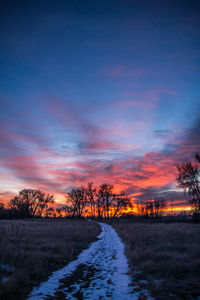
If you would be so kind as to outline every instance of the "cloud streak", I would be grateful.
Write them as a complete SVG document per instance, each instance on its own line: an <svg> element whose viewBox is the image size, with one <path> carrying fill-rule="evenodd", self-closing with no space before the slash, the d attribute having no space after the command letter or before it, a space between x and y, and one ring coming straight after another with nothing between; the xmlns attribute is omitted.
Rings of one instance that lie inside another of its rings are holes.
<svg viewBox="0 0 200 300"><path fill-rule="evenodd" d="M78 118L78 114L74 112L73 119L73 128L75 128L80 136L80 139L75 146L74 150L77 153L69 152L67 158L65 154L59 155L52 149L52 145L47 145L42 139L40 135L16 133L1 128L1 150L3 154L1 157L1 166L8 170L22 182L24 186L45 189L43 190L55 193L60 197L63 197L69 187L86 183L92 181L96 184L107 182L114 184L117 191L123 190L132 195L136 202L146 199L151 194L163 195L168 201L173 201L174 205L186 204L184 195L176 190L172 191L175 187L175 181L176 173L175 164L180 161L191 159L194 152L200 151L200 140L199 136L200 124L200 118L197 118L191 127L182 131L177 132L169 131L156 131L156 136L161 137L166 142L163 146L161 150L147 152L140 156L131 154L131 148L128 148L124 151L123 145L105 139L103 130L86 122ZM55 112L56 122L66 129L71 125L71 120L65 124L60 116L60 105ZM113 152L120 154L117 158L113 156ZM32 154L34 146L37 150L36 154ZM54 109L47 113L54 114ZM110 151L112 156L105 156ZM6 193L5 199L9 198Z"/></svg>

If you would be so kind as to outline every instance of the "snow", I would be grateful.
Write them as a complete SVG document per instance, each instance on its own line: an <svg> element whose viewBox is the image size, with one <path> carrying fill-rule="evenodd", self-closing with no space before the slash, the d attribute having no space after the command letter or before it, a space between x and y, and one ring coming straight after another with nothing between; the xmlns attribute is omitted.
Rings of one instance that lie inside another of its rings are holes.
<svg viewBox="0 0 200 300"><path fill-rule="evenodd" d="M2 285L3 284L7 282L10 278L9 276L3 276L1 280Z"/></svg>
<svg viewBox="0 0 200 300"><path fill-rule="evenodd" d="M6 275L3 275L1 279L1 283L3 284L7 282L10 278L10 275L13 271L14 273L14 267L7 264L2 264L1 263L0 268L2 271L5 271Z"/></svg>
<svg viewBox="0 0 200 300"><path fill-rule="evenodd" d="M53 296L57 293L64 295L65 298L71 300L79 298L81 294L81 299L92 299L90 300L103 299L130 300L138 299L140 293L133 290L131 282L127 260L124 254L124 245L115 231L111 226L104 223L99 223L101 227L102 231L97 241L91 244L89 248L85 250L79 255L77 259L71 262L63 268L53 273L46 282L42 283L39 287L34 288L28 298L28 300L44 299L49 296ZM143 294L147 294L145 290Z"/></svg>
<svg viewBox="0 0 200 300"><path fill-rule="evenodd" d="M14 267L11 266L7 264L1 264L0 267L1 270L4 270L8 272L13 272L14 271Z"/></svg>

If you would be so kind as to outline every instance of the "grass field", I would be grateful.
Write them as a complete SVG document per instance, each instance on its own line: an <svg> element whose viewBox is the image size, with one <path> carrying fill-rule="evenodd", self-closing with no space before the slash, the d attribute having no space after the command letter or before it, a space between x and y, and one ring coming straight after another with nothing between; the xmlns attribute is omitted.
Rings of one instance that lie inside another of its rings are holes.
<svg viewBox="0 0 200 300"><path fill-rule="evenodd" d="M81 220L43 220L1 220L0 225L0 299L16 299L25 299L34 286L38 285L42 281L46 280L53 271L58 269L77 257L82 250L88 247L89 243L95 240L101 229L98 224Z"/></svg>
<svg viewBox="0 0 200 300"><path fill-rule="evenodd" d="M129 222L118 222L113 225L126 245L126 254L129 260L131 271L135 285L139 284L140 288L145 288L149 290L151 295L157 299L196 299L200 294L200 224L172 223L167 224L163 223L133 223Z"/></svg>

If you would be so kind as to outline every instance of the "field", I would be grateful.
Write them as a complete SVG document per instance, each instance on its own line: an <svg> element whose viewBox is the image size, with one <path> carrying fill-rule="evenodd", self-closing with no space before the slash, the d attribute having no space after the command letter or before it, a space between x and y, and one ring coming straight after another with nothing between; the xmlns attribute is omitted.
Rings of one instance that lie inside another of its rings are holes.
<svg viewBox="0 0 200 300"><path fill-rule="evenodd" d="M38 285L42 281L46 280L52 272L64 266L70 261L76 258L79 253L84 249L88 247L89 243L95 240L101 229L98 224L89 222L82 220L36 220L0 220L0 227L0 299L25 299L34 286Z"/></svg>
<svg viewBox="0 0 200 300"><path fill-rule="evenodd" d="M200 224L182 223L169 223L135 222L128 220L116 220L112 224L124 242L126 247L126 251L133 280L133 286L140 290L145 289L149 290L151 296L159 300L174 299L196 299L200 294ZM34 286L37 286L40 282L45 281L52 272L64 266L70 261L75 259L80 252L88 247L91 242L95 240L100 231L100 226L96 223L83 220L52 220L35 219L31 220L0 220L0 227L0 299L25 299Z"/></svg>
<svg viewBox="0 0 200 300"><path fill-rule="evenodd" d="M129 222L117 222L113 225L126 245L126 254L128 258L134 285L139 285L140 288L145 288L150 291L150 295L158 299L194 299L200 296L200 224L172 223L133 223Z"/></svg>

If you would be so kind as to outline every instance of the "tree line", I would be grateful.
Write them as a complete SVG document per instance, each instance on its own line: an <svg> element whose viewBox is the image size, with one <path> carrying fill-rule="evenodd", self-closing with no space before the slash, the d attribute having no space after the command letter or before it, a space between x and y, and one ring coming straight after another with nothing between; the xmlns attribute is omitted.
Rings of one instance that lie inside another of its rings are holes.
<svg viewBox="0 0 200 300"><path fill-rule="evenodd" d="M116 218L121 214L123 210L130 209L132 208L132 203L130 198L123 192L117 194L113 192L113 185L107 184L103 184L98 187L91 183L86 184L88 185L70 189L72 190L66 194L66 205L64 205L60 208L55 208L55 196L43 192L39 190L29 189L22 189L9 203L7 210L1 202L0 207L0 217L15 218L23 218L46 217L63 217L63 216L80 218L84 216L88 216L92 218Z"/></svg>
<svg viewBox="0 0 200 300"><path fill-rule="evenodd" d="M87 185L71 189L66 195L66 204L59 208L56 208L55 203L55 196L38 190L30 189L23 189L10 201L7 208L3 203L0 203L0 218L23 218L46 217L77 217L79 218L87 216L93 218L117 218L125 212L132 212L133 204L129 196L124 191L118 194L114 193L114 189L113 185L105 183L99 186L95 186L93 183L88 183ZM176 165L177 169L177 187L189 195L188 201L192 208L195 215L200 216L200 154L196 153L194 156L195 160L194 162L190 161L184 162ZM137 205L138 214L145 217L157 218L162 216L166 208L167 204L166 200L160 197L154 197L153 199L147 200Z"/></svg>
<svg viewBox="0 0 200 300"><path fill-rule="evenodd" d="M167 202L164 198L160 197L155 197L155 198L148 200L147 200L142 203L138 204L137 210L139 215L144 217L157 218L161 218L164 213L167 206Z"/></svg>
<svg viewBox="0 0 200 300"><path fill-rule="evenodd" d="M115 194L113 191L113 185L107 184L103 184L97 187L92 183L88 183L86 187L76 188L72 189L67 195L67 204L66 208L71 216L75 217L80 217L84 215L88 215L92 218L98 217L99 218L113 218L117 217L121 214L123 210L132 208L132 203L130 198L123 191L119 194Z"/></svg>

